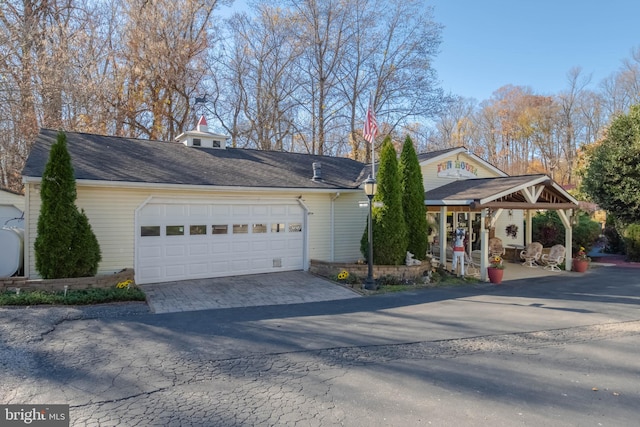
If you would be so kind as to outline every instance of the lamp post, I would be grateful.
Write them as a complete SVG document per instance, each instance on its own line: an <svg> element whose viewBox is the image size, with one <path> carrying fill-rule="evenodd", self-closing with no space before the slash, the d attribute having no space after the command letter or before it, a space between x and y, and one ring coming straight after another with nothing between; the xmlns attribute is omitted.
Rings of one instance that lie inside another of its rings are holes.
<svg viewBox="0 0 640 427"><path fill-rule="evenodd" d="M373 241L372 224L372 200L376 192L377 188L376 180L370 176L364 181L364 191L368 198L369 215L368 216L368 271L367 278L363 287L368 290L375 290L376 288L373 276L373 246L372 239Z"/></svg>

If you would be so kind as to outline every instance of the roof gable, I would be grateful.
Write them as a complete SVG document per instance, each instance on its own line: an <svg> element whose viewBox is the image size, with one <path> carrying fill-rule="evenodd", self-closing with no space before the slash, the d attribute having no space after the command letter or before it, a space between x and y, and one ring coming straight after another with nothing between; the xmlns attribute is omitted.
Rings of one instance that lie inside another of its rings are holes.
<svg viewBox="0 0 640 427"><path fill-rule="evenodd" d="M454 155L459 156L466 157L465 161L479 164L490 171L499 176L507 176L507 174L490 163L469 151L466 147L456 147L425 153L418 154L418 158L421 167L426 167L433 166L449 158Z"/></svg>
<svg viewBox="0 0 640 427"><path fill-rule="evenodd" d="M564 207L578 208L578 204L576 200L549 177L545 175L523 175L517 176L460 180L451 183L425 192L425 203L432 206L455 205L466 205L476 208L493 207L516 208L530 208L534 207L538 209Z"/></svg>

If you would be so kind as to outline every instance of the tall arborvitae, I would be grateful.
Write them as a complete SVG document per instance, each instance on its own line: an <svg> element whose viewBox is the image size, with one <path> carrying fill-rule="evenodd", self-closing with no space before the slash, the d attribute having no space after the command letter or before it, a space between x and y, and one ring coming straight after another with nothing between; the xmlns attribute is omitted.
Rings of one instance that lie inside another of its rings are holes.
<svg viewBox="0 0 640 427"><path fill-rule="evenodd" d="M382 202L382 207L373 207L373 260L376 265L398 265L404 263L407 249L407 230L403 213L402 200L402 190L397 155L389 136L384 141L381 149L379 167L376 178L377 184L377 191L373 201ZM368 240L365 225L365 232L361 242L361 252L367 257Z"/></svg>
<svg viewBox="0 0 640 427"><path fill-rule="evenodd" d="M416 259L425 259L427 250L428 226L424 201L424 189L423 178L418 159L412 140L407 136L404 143L400 158L400 169L402 192L402 201L404 217L408 232L408 240L407 251L413 253Z"/></svg>
<svg viewBox="0 0 640 427"><path fill-rule="evenodd" d="M37 228L37 235L34 245L36 269L44 279L86 276L95 274L100 258L100 251L96 238L91 229L84 213L80 213L75 205L76 195L75 178L70 156L67 149L66 136L63 132L59 132L56 142L52 145L48 160L44 171L40 190L41 204Z"/></svg>

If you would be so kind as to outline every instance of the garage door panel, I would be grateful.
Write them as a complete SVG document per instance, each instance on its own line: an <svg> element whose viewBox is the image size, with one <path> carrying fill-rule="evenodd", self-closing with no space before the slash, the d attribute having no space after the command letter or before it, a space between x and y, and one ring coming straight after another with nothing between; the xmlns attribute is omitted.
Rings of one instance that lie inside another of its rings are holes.
<svg viewBox="0 0 640 427"><path fill-rule="evenodd" d="M139 214L138 218L142 220L149 219L155 219L164 215L164 209L163 205L147 205Z"/></svg>
<svg viewBox="0 0 640 427"><path fill-rule="evenodd" d="M202 217L206 218L210 216L210 210L208 205L189 205L188 208L188 217L191 218Z"/></svg>
<svg viewBox="0 0 640 427"><path fill-rule="evenodd" d="M213 205L212 208L212 215L215 217L225 217L225 218L229 217L231 212L230 213L231 206L227 205Z"/></svg>
<svg viewBox="0 0 640 427"><path fill-rule="evenodd" d="M209 245L206 241L202 243L193 243L188 246L188 253L190 257L195 257L205 254L203 255L208 255L209 249Z"/></svg>
<svg viewBox="0 0 640 427"><path fill-rule="evenodd" d="M187 206L183 205L175 204L167 204L169 205L165 205L165 216L171 218L182 218L186 216L187 216Z"/></svg>
<svg viewBox="0 0 640 427"><path fill-rule="evenodd" d="M167 278L171 280L180 280L175 278L181 278L185 277L186 270L184 265L168 265L166 266L165 267L165 273Z"/></svg>
<svg viewBox="0 0 640 427"><path fill-rule="evenodd" d="M169 245L165 246L165 256L170 258L177 257L184 257L186 253L186 245L184 244L181 244L177 245Z"/></svg>
<svg viewBox="0 0 640 427"><path fill-rule="evenodd" d="M302 242L297 239L289 239L287 242L287 248L293 250L302 250L303 247Z"/></svg>
<svg viewBox="0 0 640 427"><path fill-rule="evenodd" d="M260 240L252 242L251 243L251 250L252 252L259 251L263 252L269 250L269 241L265 239L264 240Z"/></svg>
<svg viewBox="0 0 640 427"><path fill-rule="evenodd" d="M258 218L267 217L269 212L269 206L265 205L258 205L252 207L252 214L254 218Z"/></svg>
<svg viewBox="0 0 640 427"><path fill-rule="evenodd" d="M241 241L237 242L232 242L232 252L235 253L246 254L250 249L250 242L246 241Z"/></svg>
<svg viewBox="0 0 640 427"><path fill-rule="evenodd" d="M287 247L287 243L286 239L280 238L276 239L274 239L269 242L271 250L275 251L279 251L284 249Z"/></svg>
<svg viewBox="0 0 640 427"><path fill-rule="evenodd" d="M212 254L224 254L229 252L231 248L231 246L230 242L216 242L211 244L212 250Z"/></svg>
<svg viewBox="0 0 640 427"><path fill-rule="evenodd" d="M231 209L232 209L232 215L235 217L247 217L247 218L251 216L251 207L248 205L233 205Z"/></svg>
<svg viewBox="0 0 640 427"><path fill-rule="evenodd" d="M259 271L263 272L268 270L269 269L273 266L273 259L269 258L253 258L251 261L251 270L254 271Z"/></svg>
<svg viewBox="0 0 640 427"><path fill-rule="evenodd" d="M235 259L231 261L231 267L233 271L246 272L250 271L250 260L248 259Z"/></svg>
<svg viewBox="0 0 640 427"><path fill-rule="evenodd" d="M227 275L231 271L230 268L229 262L226 260L222 261L218 261L214 260L209 262L209 263L211 267L211 272L212 272L214 276L222 276Z"/></svg>
<svg viewBox="0 0 640 427"><path fill-rule="evenodd" d="M138 252L141 259L158 259L162 257L162 248L159 246L152 246L148 247L140 247Z"/></svg>
<svg viewBox="0 0 640 427"><path fill-rule="evenodd" d="M304 210L298 205L288 204L249 203L240 201L224 203L149 204L139 211L137 219L139 231L136 240L136 280L145 283L268 272L299 269L303 268L304 233L290 230L302 230ZM154 227L163 230L159 236L148 234ZM236 226L236 231L248 231L245 233L233 233L234 225L245 225L241 230ZM217 231L228 230L228 234L214 234L214 225ZM166 236L168 230L179 235ZM140 236L145 229L146 236ZM179 234L183 228L185 234Z"/></svg>
<svg viewBox="0 0 640 427"><path fill-rule="evenodd" d="M195 263L190 263L188 266L188 273L190 277L195 277L197 276L202 277L206 277L207 274L209 270L209 267L208 262L204 261L205 262Z"/></svg>

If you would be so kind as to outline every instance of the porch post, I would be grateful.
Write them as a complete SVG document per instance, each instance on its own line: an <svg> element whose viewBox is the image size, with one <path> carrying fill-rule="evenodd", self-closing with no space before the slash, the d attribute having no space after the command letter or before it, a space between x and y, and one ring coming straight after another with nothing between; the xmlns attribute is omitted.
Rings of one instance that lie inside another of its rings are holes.
<svg viewBox="0 0 640 427"><path fill-rule="evenodd" d="M533 215L532 214L531 209L527 209L526 212L526 223L525 246L526 246L531 243L532 243L532 219Z"/></svg>
<svg viewBox="0 0 640 427"><path fill-rule="evenodd" d="M447 236L446 232L447 218L447 207L443 205L440 209L439 239L440 249L440 253L439 255L441 264L446 270L446 258Z"/></svg>
<svg viewBox="0 0 640 427"><path fill-rule="evenodd" d="M558 214L565 228L565 271L571 271L572 267L572 218L573 210L569 209L566 210L562 209L558 209Z"/></svg>
<svg viewBox="0 0 640 427"><path fill-rule="evenodd" d="M480 270L480 281L487 281L488 279L487 275L488 257L488 250L489 230L485 226L485 222L487 218L488 209L484 208L481 211L480 236L481 249Z"/></svg>

